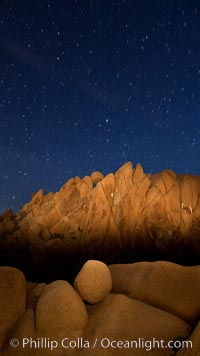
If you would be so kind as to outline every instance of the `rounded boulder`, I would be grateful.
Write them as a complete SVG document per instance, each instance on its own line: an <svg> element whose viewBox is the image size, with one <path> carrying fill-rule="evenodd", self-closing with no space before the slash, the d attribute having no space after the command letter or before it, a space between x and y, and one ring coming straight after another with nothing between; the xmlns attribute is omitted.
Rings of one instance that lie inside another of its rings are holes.
<svg viewBox="0 0 200 356"><path fill-rule="evenodd" d="M42 331L51 332L55 334L55 332L59 333L64 331L66 332L70 332L74 330L82 330L87 323L88 319L86 308L82 300L75 290L68 282L60 280L53 282L45 287L42 292L38 301L36 308L36 326L37 330Z"/></svg>
<svg viewBox="0 0 200 356"><path fill-rule="evenodd" d="M81 270L76 277L74 282L74 286L77 291L83 299L91 304L97 303L103 300L107 294L111 291L112 287L112 281L110 271L106 264L102 262L95 260L88 260L84 265Z"/></svg>
<svg viewBox="0 0 200 356"><path fill-rule="evenodd" d="M101 181L104 177L104 175L100 172L96 171L91 174L91 178L93 183L96 184Z"/></svg>

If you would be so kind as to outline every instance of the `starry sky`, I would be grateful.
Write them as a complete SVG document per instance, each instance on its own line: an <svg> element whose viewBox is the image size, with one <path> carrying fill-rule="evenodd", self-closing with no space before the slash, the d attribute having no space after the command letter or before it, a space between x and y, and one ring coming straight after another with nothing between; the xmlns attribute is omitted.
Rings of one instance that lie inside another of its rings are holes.
<svg viewBox="0 0 200 356"><path fill-rule="evenodd" d="M32 1L0 0L0 213L10 207L16 212L30 199L31 193L42 187L47 192L56 191L70 178L77 175L82 177L96 170L100 170L105 174L116 171L124 162L131 160L135 166L138 161L142 164L146 173L154 173L164 169L172 169L177 173L200 174L200 2L196 0L170 0L166 1L150 0L38 0Z"/></svg>

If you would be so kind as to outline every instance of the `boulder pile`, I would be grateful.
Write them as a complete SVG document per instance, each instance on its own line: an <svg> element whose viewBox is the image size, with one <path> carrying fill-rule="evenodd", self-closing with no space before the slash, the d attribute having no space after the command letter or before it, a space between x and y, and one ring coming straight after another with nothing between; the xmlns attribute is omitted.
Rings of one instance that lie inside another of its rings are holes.
<svg viewBox="0 0 200 356"><path fill-rule="evenodd" d="M0 351L2 356L21 355L29 356L50 355L91 355L98 356L109 355L113 356L124 355L130 355L145 356L149 350L152 356L196 356L200 354L200 266L192 267L185 267L167 262L146 262L124 265L116 265L106 266L103 262L91 260L87 262L76 277L74 283L75 288L65 280L55 281L49 284L38 284L31 282L26 282L22 272L15 268L7 267L0 267Z"/></svg>

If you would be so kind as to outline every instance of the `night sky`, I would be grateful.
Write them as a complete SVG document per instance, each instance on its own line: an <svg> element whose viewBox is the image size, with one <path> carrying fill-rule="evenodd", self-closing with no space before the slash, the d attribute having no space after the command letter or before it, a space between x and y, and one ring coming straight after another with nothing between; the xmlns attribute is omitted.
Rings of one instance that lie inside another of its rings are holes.
<svg viewBox="0 0 200 356"><path fill-rule="evenodd" d="M77 175L82 177L96 170L100 170L105 174L116 171L124 162L131 160L135 166L138 161L142 164L146 173L154 173L164 169L172 169L177 173L186 173L200 175L200 6L199 0L170 0L166 1L148 0L68 0L12 1L0 0L0 214L9 207L17 211L30 199L31 193L42 187L47 192L56 191L70 178Z"/></svg>

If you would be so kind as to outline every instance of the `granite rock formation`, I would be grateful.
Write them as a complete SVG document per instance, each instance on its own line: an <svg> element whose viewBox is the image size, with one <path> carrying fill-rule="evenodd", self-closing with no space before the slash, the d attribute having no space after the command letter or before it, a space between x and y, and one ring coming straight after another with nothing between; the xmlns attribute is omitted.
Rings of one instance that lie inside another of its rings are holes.
<svg viewBox="0 0 200 356"><path fill-rule="evenodd" d="M3 304L4 311L1 311L2 304L0 304L0 330L1 339L0 352L2 356L23 355L27 356L72 355L89 355L98 356L109 355L113 356L122 355L129 355L144 356L148 353L154 356L170 356L176 354L182 356L197 356L200 352L199 334L200 302L200 266L192 267L184 267L168 262L144 262L132 264L108 266L112 279L112 290L107 292L99 302L94 304L85 304L81 297L67 281L55 281L47 285L28 282L24 285L25 280L23 275L18 269L7 267L0 267L0 300ZM96 279L100 281L104 278L105 271L99 268L97 277L95 261L88 261L90 268L90 275L92 280ZM186 340L194 342L187 347L185 343L181 349L176 345ZM158 344L162 339L165 344ZM101 290L101 282L98 286ZM51 350L50 345L55 347ZM63 347L62 340L65 339Z"/></svg>
<svg viewBox="0 0 200 356"><path fill-rule="evenodd" d="M18 267L24 271L33 271L37 274L37 268L45 276L51 268L53 281L57 276L55 266L61 271L67 262L77 272L87 259L99 259L107 263L134 262L134 261L163 259L186 264L198 264L200 259L200 177L185 175L176 175L172 170L166 170L154 175L145 174L141 165L137 164L134 169L131 162L126 162L115 174L111 173L104 177L101 172L94 172L89 176L82 178L76 177L69 180L55 193L51 192L45 195L42 189L32 195L32 199L16 215L9 209L0 218L0 263Z"/></svg>
<svg viewBox="0 0 200 356"><path fill-rule="evenodd" d="M186 267L164 261L158 261L154 262L143 262L131 264L123 264L111 265L110 268L112 280L112 288L115 293L122 293L130 297L160 308L175 315L191 324L193 324L200 319L200 267L196 266ZM168 293L162 293L165 289ZM191 299L191 292L193 296Z"/></svg>
<svg viewBox="0 0 200 356"><path fill-rule="evenodd" d="M110 272L107 266L103 263L99 261L93 261L89 260L91 261L86 262L76 277L74 282L74 286L77 291L83 299L85 301L91 304L94 304L103 300L106 295L111 291L112 287L112 281Z"/></svg>

